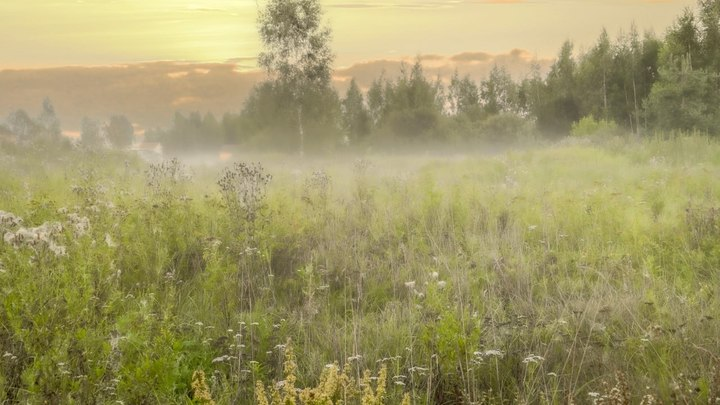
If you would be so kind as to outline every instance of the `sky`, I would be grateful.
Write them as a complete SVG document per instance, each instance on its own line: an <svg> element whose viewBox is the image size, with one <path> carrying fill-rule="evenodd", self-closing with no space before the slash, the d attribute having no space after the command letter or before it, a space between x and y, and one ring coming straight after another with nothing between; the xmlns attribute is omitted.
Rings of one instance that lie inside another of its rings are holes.
<svg viewBox="0 0 720 405"><path fill-rule="evenodd" d="M171 108L215 110L225 104L239 106L254 82L259 80L255 58L261 48L256 25L257 9L265 0L0 0L0 94L15 91L10 97L0 98L0 119L14 106L32 109L42 101L41 93L66 104L56 108L76 111L70 122L79 121L77 111L85 91L96 92L89 113L103 115L112 108L124 109L133 105L134 91L145 85L166 95L162 100L169 106L158 122L172 114ZM336 56L336 84L340 90L353 75L364 85L383 71L393 73L401 60L410 61L421 54L430 74L448 76L456 69L479 80L496 64L507 67L516 78L522 78L534 61L547 69L564 40L571 39L579 52L591 46L604 27L614 37L633 23L641 30L652 29L661 35L685 7L696 5L694 0L320 0L327 22L333 29L333 46ZM126 102L97 105L109 93ZM211 83L216 93L202 87ZM77 93L74 99L68 95L68 90ZM216 80L225 80L226 86L219 85ZM224 89L234 94L219 94ZM148 112L138 106L138 113Z"/></svg>

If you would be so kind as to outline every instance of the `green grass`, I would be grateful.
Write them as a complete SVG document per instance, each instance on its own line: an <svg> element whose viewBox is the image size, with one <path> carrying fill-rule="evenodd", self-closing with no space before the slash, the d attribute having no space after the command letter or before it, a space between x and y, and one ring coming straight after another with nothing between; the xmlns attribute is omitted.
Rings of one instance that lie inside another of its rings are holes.
<svg viewBox="0 0 720 405"><path fill-rule="evenodd" d="M348 156L301 161L284 157L247 156L273 176L257 207L224 197L218 185L223 166L194 166L192 178L170 178L157 171L155 186L147 185L147 164L120 153L65 151L54 155L23 147L0 149L0 209L23 217L26 228L57 220L66 227L54 240L67 248L66 256L57 256L41 245L17 248L0 241L0 403L192 403L191 375L201 369L216 403L253 403L255 383L283 380L282 344L291 337L297 358L297 387L313 386L329 363L350 364L354 376L387 364L389 384L385 403L399 403L406 392L414 403L564 403L570 398L584 404L620 371L626 378L633 403L649 393L663 401L708 402L720 354L720 143L698 136L665 140L571 140L554 146L461 157L366 156L361 164ZM66 211L90 219L90 231L79 235L69 223Z"/></svg>

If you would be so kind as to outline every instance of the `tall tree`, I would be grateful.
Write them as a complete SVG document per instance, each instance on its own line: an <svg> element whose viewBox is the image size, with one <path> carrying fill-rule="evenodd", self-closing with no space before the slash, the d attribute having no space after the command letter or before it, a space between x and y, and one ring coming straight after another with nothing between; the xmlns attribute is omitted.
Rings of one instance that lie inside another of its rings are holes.
<svg viewBox="0 0 720 405"><path fill-rule="evenodd" d="M296 108L300 153L304 155L305 145L304 121L303 116L304 104L312 94L326 92L331 86L331 65L335 57L330 48L331 30L322 23L322 11L318 0L269 0L264 9L260 11L258 20L260 35L264 50L259 56L259 63L273 80L289 90Z"/></svg>
<svg viewBox="0 0 720 405"><path fill-rule="evenodd" d="M44 129L48 137L52 139L57 139L61 134L61 129L60 122L57 116L53 105L49 98L46 97L43 101L42 110L38 118L38 122Z"/></svg>
<svg viewBox="0 0 720 405"><path fill-rule="evenodd" d="M87 117L83 117L81 124L81 141L84 146L91 148L97 148L102 146L104 142L103 136L100 125L96 120L91 119Z"/></svg>
<svg viewBox="0 0 720 405"><path fill-rule="evenodd" d="M701 60L700 55L701 49L699 33L699 28L694 14L691 9L686 8L682 14L668 31L662 54L662 65L668 66L673 63L678 70L697 67ZM692 65L688 67L683 65L689 61Z"/></svg>
<svg viewBox="0 0 720 405"><path fill-rule="evenodd" d="M125 148L131 145L134 137L134 129L131 123L127 117L123 115L116 115L111 117L109 122L106 126L106 132L108 139L113 146L119 149Z"/></svg>
<svg viewBox="0 0 720 405"><path fill-rule="evenodd" d="M448 89L448 107L450 115L461 115L459 114L472 115L474 119L480 117L475 117L479 111L480 101L480 91L476 83L467 75L461 79L456 69L451 79Z"/></svg>
<svg viewBox="0 0 720 405"><path fill-rule="evenodd" d="M383 118L387 108L386 88L384 78L384 72L378 79L374 80L367 94L368 108L372 124L375 128L379 126L382 118Z"/></svg>
<svg viewBox="0 0 720 405"><path fill-rule="evenodd" d="M342 101L342 108L343 126L350 138L350 142L354 142L368 135L370 131L370 116L364 102L363 96L355 80L356 79L352 79L345 97Z"/></svg>
<svg viewBox="0 0 720 405"><path fill-rule="evenodd" d="M480 92L483 106L486 113L492 115L503 113L515 112L517 104L517 92L516 85L505 68L495 65L492 69L488 78L482 82Z"/></svg>
<svg viewBox="0 0 720 405"><path fill-rule="evenodd" d="M611 77L612 59L612 45L607 31L604 28L596 43L583 58L578 69L578 84L584 95L581 101L583 109L583 115L591 115L598 119L609 119L609 82Z"/></svg>
<svg viewBox="0 0 720 405"><path fill-rule="evenodd" d="M32 141L36 136L39 131L38 124L22 109L11 113L6 120L10 131L17 137L18 141L23 142Z"/></svg>
<svg viewBox="0 0 720 405"><path fill-rule="evenodd" d="M720 90L720 0L700 0L700 21L702 25L701 32L701 44L703 59L703 65L709 72L713 72L716 76L715 81L716 88Z"/></svg>
<svg viewBox="0 0 720 405"><path fill-rule="evenodd" d="M580 119L580 109L576 86L576 63L573 57L573 45L570 41L566 41L561 48L558 58L552 66L546 81L545 94L536 110L538 127L550 136L561 136L569 133L572 123Z"/></svg>
<svg viewBox="0 0 720 405"><path fill-rule="evenodd" d="M389 125L389 129L395 134L411 138L420 138L429 134L436 130L441 119L443 107L441 94L442 88L438 81L433 82L427 79L420 60L418 58L409 71L404 63L401 68L401 75L392 85L386 85L385 93L386 105L384 124Z"/></svg>

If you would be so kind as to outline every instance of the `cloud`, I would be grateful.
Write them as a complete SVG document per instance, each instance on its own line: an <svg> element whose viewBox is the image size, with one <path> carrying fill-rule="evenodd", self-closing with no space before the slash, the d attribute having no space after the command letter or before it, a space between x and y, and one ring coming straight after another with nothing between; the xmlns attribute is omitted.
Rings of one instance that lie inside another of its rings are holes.
<svg viewBox="0 0 720 405"><path fill-rule="evenodd" d="M474 80L479 81L487 77L492 68L496 65L506 68L511 75L517 80L521 80L530 74L533 63L540 67L541 73L546 73L554 60L547 58L535 58L531 52L523 49L514 49L506 53L494 54L483 52L465 52L452 55L426 55L408 56L395 59L383 59L361 62L335 71L335 78L336 86L343 92L353 77L361 88L368 88L382 73L387 78L392 79L399 75L402 64L412 64L418 57L422 61L425 74L429 77L439 77L446 82L456 70L461 76L468 75Z"/></svg>
<svg viewBox="0 0 720 405"><path fill-rule="evenodd" d="M456 62L485 62L492 59L492 55L484 52L465 52L451 56L451 61Z"/></svg>
<svg viewBox="0 0 720 405"><path fill-rule="evenodd" d="M65 129L78 129L83 116L105 119L114 114L124 114L143 128L168 125L175 110L211 112L218 114L241 109L244 101L254 85L265 77L258 71L239 71L233 63L196 63L155 62L128 65L97 67L71 67L25 70L0 70L0 88L5 90L0 98L0 121L12 111L21 107L33 115L38 113L44 97L50 97Z"/></svg>

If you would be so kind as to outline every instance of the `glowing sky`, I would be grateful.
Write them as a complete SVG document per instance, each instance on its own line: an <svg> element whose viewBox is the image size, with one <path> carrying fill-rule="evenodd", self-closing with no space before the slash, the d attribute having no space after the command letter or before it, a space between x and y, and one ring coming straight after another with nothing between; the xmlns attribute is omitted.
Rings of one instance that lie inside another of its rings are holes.
<svg viewBox="0 0 720 405"><path fill-rule="evenodd" d="M450 55L470 51L505 53L515 48L522 48L540 57L553 57L564 39L572 39L581 47L590 45L604 26L613 35L635 22L640 29L654 28L661 34L685 6L694 6L695 0L398 0L389 1L322 0L327 19L334 31L333 47L337 55L337 66L348 66L361 61L401 57L421 53ZM258 1L261 6L264 0L92 0L0 0L0 68L31 68L72 65L103 65L165 60L170 61L219 62L233 60L251 69L260 46L255 23Z"/></svg>

